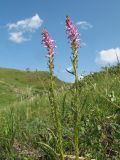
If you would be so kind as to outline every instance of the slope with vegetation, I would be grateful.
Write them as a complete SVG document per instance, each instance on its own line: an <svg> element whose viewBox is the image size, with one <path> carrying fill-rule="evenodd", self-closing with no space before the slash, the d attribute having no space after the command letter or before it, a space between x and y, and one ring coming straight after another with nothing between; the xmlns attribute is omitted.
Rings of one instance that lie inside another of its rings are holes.
<svg viewBox="0 0 120 160"><path fill-rule="evenodd" d="M48 96L46 91L47 91L49 84L49 74L45 72L33 72L19 71L11 69L0 69L0 159L15 159L17 158L23 160L29 159L33 160L42 159L48 159L55 160L57 151L55 149L54 151L56 138L54 134L53 128L53 124L51 122L50 108ZM108 68L104 68L102 71L86 76L83 80L79 81L79 101L80 111L79 124L80 128L79 133L79 144L80 156L85 157L86 160L92 159L93 158L97 160L107 160L111 159L120 160L120 91L120 65L119 65ZM72 88L75 84L67 85L68 90L66 90L65 84L56 78L56 89L55 91L57 99L56 100L58 104L61 109L61 119L63 127L64 150L67 155L72 155L74 152L72 131L74 123L71 121L72 117L71 105L72 93ZM41 142L45 142L46 146L41 144ZM59 91L60 87L63 88Z"/></svg>
<svg viewBox="0 0 120 160"><path fill-rule="evenodd" d="M21 100L21 98L25 99L26 98L29 96L31 96L39 94L43 94L43 90L46 93L49 87L49 73L46 71L28 71L30 70L25 71L15 70L17 69L0 68L0 105L6 105L12 103L17 100ZM56 85L56 87L60 88L62 86L60 85L64 85L64 82L59 80L59 79L55 77Z"/></svg>

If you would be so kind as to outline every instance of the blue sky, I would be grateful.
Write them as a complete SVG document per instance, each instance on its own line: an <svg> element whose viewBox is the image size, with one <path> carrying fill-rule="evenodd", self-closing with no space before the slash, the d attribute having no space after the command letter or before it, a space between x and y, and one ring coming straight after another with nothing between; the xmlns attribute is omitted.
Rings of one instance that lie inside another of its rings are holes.
<svg viewBox="0 0 120 160"><path fill-rule="evenodd" d="M116 53L119 59L120 57L120 0L99 0L101 1L93 0L30 0L1 0L0 3L0 67L23 69L29 68L32 70L38 69L39 70L48 70L46 54L47 54L46 50L41 44L41 32L44 27L48 29L50 34L55 41L57 46L56 50L55 59L55 74L61 79L67 81L72 81L73 77L66 72L66 68L70 68L71 64L70 58L71 54L70 45L68 42L67 36L65 30L65 19L66 15L69 15L76 26L77 26L80 33L81 43L82 46L79 50L79 67L78 69L79 75L84 72L87 73L100 70L101 66L117 63Z"/></svg>

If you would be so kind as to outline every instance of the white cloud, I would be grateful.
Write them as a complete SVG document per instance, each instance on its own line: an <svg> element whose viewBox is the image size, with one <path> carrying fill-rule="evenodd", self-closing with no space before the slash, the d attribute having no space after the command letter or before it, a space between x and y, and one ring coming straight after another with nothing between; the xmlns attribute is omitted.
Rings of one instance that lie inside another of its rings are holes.
<svg viewBox="0 0 120 160"><path fill-rule="evenodd" d="M13 42L17 43L21 43L25 41L26 41L30 40L24 37L22 32L12 32L10 33L9 34L9 40L11 40Z"/></svg>
<svg viewBox="0 0 120 160"><path fill-rule="evenodd" d="M28 31L32 32L36 30L37 29L42 25L43 21L39 16L37 13L36 15L30 18L23 20L18 21L15 23L11 23L7 25L9 30L15 30L20 31L18 30L22 31L20 30L24 31Z"/></svg>
<svg viewBox="0 0 120 160"><path fill-rule="evenodd" d="M104 50L103 50L99 52L97 57L95 61L96 63L104 65L109 64L113 64L117 62L119 59L120 61L120 48L116 48L114 49L113 47L112 49Z"/></svg>
<svg viewBox="0 0 120 160"><path fill-rule="evenodd" d="M28 40L27 36L26 38L26 33L29 33L30 35L38 29L40 28L43 22L43 21L39 16L37 13L36 15L30 18L29 18L22 20L18 21L15 23L11 23L7 24L9 35L10 36L9 39L10 40L16 43L21 43Z"/></svg>
<svg viewBox="0 0 120 160"><path fill-rule="evenodd" d="M86 21L80 21L75 24L77 25L82 29L86 30L93 27L93 25L92 25Z"/></svg>

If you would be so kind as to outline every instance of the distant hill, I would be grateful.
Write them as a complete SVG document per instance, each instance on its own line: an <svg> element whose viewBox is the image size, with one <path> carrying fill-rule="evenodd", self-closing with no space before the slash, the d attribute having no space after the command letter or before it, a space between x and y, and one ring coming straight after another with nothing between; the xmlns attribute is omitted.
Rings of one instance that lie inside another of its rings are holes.
<svg viewBox="0 0 120 160"><path fill-rule="evenodd" d="M4 68L0 68L0 104L4 105L8 104L12 102L18 98L22 95L31 94L36 94L44 91L48 89L50 83L49 78L50 80L49 73L46 71L28 71L30 70L24 71L14 69ZM65 83L57 78L56 76L55 78L56 86L57 88L61 88Z"/></svg>

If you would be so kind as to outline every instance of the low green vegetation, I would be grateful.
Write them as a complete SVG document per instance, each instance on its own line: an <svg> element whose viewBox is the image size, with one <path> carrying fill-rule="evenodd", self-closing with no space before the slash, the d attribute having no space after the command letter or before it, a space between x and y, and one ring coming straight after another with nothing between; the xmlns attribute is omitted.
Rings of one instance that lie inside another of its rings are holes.
<svg viewBox="0 0 120 160"><path fill-rule="evenodd" d="M15 160L19 159L22 160L37 160L41 159L46 160L48 159L55 160L57 156L56 143L56 137L52 121L52 118L48 96L49 78L49 74L46 72L41 72L37 71L33 72L29 71L20 71L12 69L7 69L1 68L0 71L0 159L3 160ZM98 72L94 73L84 77L84 79L79 81L79 97L78 106L80 107L79 128L79 156L83 157L87 160L95 159L98 160L120 160L120 88L120 65L119 65L108 68L107 67ZM56 100L60 110L63 134L63 146L65 155L74 155L74 141L73 132L74 122L72 121L73 117L71 106L71 102L73 91L74 84L67 84L55 78L56 85L55 90Z"/></svg>
<svg viewBox="0 0 120 160"><path fill-rule="evenodd" d="M43 94L43 91L46 92L48 91L49 84L50 82L49 77L50 77L48 72L44 71L28 71L30 70L22 71L14 69L12 69L0 68L0 105L5 105L13 103L13 101L21 101L21 99L25 99L31 96L39 94ZM63 86L64 84L65 83L61 81L55 77L56 85L56 87L60 88L62 84Z"/></svg>

